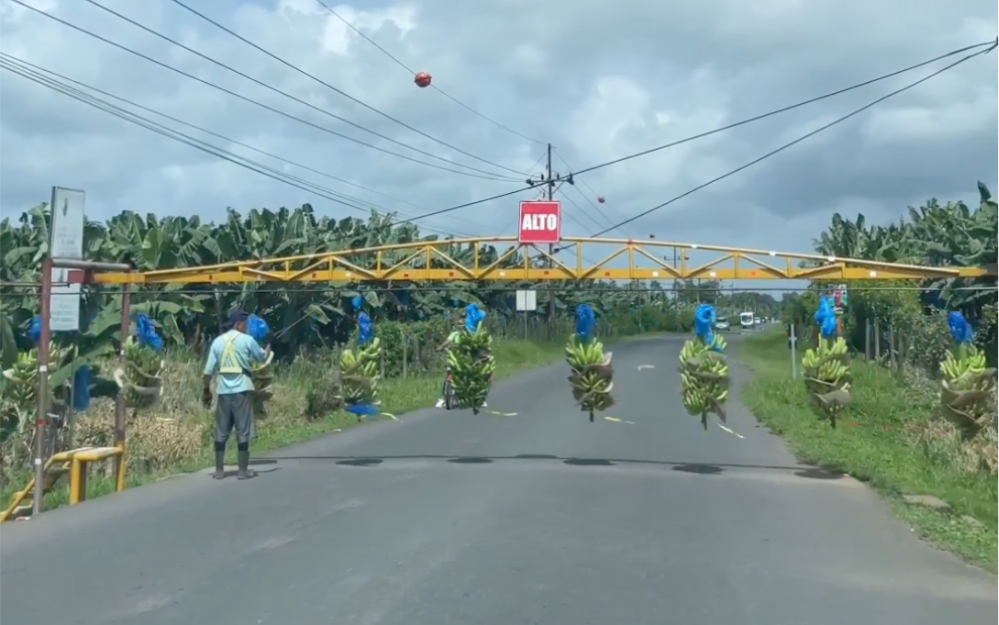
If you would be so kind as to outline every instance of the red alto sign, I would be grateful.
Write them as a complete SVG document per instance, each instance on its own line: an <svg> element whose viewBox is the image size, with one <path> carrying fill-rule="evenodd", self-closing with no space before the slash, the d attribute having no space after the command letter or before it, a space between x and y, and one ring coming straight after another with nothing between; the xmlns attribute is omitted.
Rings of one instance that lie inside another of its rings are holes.
<svg viewBox="0 0 999 625"><path fill-rule="evenodd" d="M520 244L556 244L560 242L561 228L561 206L559 201L548 201L522 201L520 205L519 240Z"/></svg>

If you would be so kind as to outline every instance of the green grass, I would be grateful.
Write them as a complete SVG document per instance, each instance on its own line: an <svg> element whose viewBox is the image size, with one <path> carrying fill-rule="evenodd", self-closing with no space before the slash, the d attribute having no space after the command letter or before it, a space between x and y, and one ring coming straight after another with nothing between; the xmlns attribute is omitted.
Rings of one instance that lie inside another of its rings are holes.
<svg viewBox="0 0 999 625"><path fill-rule="evenodd" d="M259 434L252 446L253 455L274 450L360 425L356 417L341 411L323 419L310 421L302 417L303 398L308 386L309 377L315 375L316 362L296 363L280 374L275 384L276 392L265 423L259 423ZM420 376L385 379L380 386L380 397L384 411L397 416L415 410L432 406L438 398L443 380L443 372L433 372ZM500 379L556 361L564 354L563 343L545 343L511 339L494 339L493 350L497 363L496 378ZM209 413L198 407L200 393L190 393L191 388L200 389L200 373L196 364L180 363L183 377L166 392L180 395L163 400L172 410L193 419L210 419ZM212 466L210 448L206 445L197 453L148 472L129 471L127 482L130 489L175 475L193 472ZM31 475L26 470L10 473L2 491L2 503L5 508L14 493L22 488ZM94 476L88 482L88 499L114 492L114 483L111 479ZM68 489L62 485L46 495L43 501L46 511L68 504ZM231 443L229 451L233 462L235 445Z"/></svg>
<svg viewBox="0 0 999 625"><path fill-rule="evenodd" d="M777 330L748 338L741 348L743 359L756 373L742 395L748 406L771 431L784 437L801 460L846 473L869 484L891 501L893 510L913 527L922 538L994 573L997 569L997 476L963 466L955 457L931 453L912 433L934 422L934 396L899 382L890 370L856 359L850 366L855 380L852 386L853 403L834 430L810 411L802 379L791 380L790 356L785 335ZM948 514L903 502L902 494L932 495L952 506ZM963 518L976 518L980 525Z"/></svg>

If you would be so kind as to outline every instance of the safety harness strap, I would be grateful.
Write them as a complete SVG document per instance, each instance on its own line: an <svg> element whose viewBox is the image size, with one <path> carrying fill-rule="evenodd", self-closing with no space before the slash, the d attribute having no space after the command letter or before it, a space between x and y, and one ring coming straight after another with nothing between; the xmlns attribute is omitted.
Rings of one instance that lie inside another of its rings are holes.
<svg viewBox="0 0 999 625"><path fill-rule="evenodd" d="M219 373L224 374L236 375L243 374L250 375L240 364L235 352L235 341L239 336L232 335L225 338L220 360Z"/></svg>

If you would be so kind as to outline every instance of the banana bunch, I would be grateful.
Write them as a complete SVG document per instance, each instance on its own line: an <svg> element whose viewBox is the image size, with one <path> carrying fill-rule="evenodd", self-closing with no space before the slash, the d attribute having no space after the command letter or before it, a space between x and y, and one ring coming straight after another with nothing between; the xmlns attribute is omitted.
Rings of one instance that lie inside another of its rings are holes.
<svg viewBox="0 0 999 625"><path fill-rule="evenodd" d="M150 409L158 405L163 393L163 380L161 376L165 364L157 351L141 344L133 335L126 339L124 346L124 365L114 371L114 378L119 387L124 390L126 405L136 410Z"/></svg>
<svg viewBox="0 0 999 625"><path fill-rule="evenodd" d="M723 352L727 345L724 337L716 334L710 343L699 338L686 341L681 350L679 357L683 404L689 415L700 417L703 429L707 429L708 414L716 414L723 423L727 419L724 405L728 397L729 371L727 360Z"/></svg>
<svg viewBox="0 0 999 625"><path fill-rule="evenodd" d="M944 416L958 428L966 439L974 438L989 422L994 415L990 410L990 398L994 396L996 388L996 369L986 367L985 356L973 344L960 344L955 350L948 351L945 360L939 365L943 376L941 397Z"/></svg>
<svg viewBox="0 0 999 625"><path fill-rule="evenodd" d="M566 359L571 368L571 374L568 379L571 385L573 397L583 411L589 413L589 421L594 422L594 412L607 410L615 403L610 393L613 388L613 370L611 366L612 354L603 352L603 343L594 337L585 342L576 335L572 335L566 346Z"/></svg>
<svg viewBox="0 0 999 625"><path fill-rule="evenodd" d="M344 349L340 359L343 400L346 406L369 405L376 405L378 393L378 365L381 355L381 342L379 337L375 337L364 347L358 346L356 354L352 349Z"/></svg>
<svg viewBox="0 0 999 625"><path fill-rule="evenodd" d="M849 356L846 343L841 336L834 339L820 339L817 349L807 349L802 359L804 379L812 408L822 418L829 419L831 427L835 427L837 417L851 401L850 388L852 378L849 368Z"/></svg>
<svg viewBox="0 0 999 625"><path fill-rule="evenodd" d="M480 325L476 331L463 330L459 341L452 346L448 354L448 363L451 368L451 378L455 397L461 406L470 407L476 415L485 402L490 389L495 368L495 359L491 352L492 338L485 329L484 325Z"/></svg>
<svg viewBox="0 0 999 625"><path fill-rule="evenodd" d="M258 363L253 365L251 369L251 379L253 383L254 389L252 393L253 411L255 416L262 416L266 415L266 402L270 400L273 396L273 392L271 388L274 377L273 364L274 356L273 352L269 352L267 359L264 363Z"/></svg>

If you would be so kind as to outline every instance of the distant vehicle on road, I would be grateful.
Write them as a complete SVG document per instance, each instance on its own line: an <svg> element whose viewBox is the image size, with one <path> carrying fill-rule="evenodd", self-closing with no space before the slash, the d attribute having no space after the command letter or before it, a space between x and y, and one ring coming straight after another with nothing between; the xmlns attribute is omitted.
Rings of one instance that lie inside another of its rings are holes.
<svg viewBox="0 0 999 625"><path fill-rule="evenodd" d="M730 324L729 320L725 317L721 317L716 320L715 326L715 330L721 332L725 332L730 330Z"/></svg>
<svg viewBox="0 0 999 625"><path fill-rule="evenodd" d="M755 316L753 312L742 312L740 315L740 324L743 330L749 329L753 329L755 325Z"/></svg>

